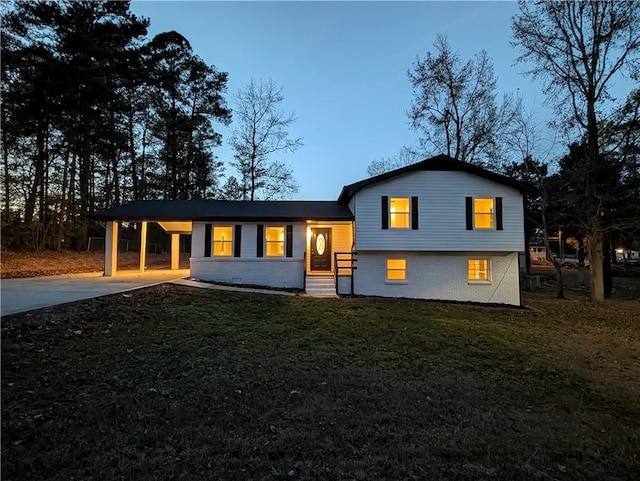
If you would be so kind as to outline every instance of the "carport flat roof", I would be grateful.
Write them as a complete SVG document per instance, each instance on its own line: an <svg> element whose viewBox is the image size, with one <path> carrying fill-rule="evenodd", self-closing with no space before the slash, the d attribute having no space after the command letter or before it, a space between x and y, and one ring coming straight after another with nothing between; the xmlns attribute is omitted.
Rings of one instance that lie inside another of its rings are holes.
<svg viewBox="0 0 640 481"><path fill-rule="evenodd" d="M339 221L348 221L354 218L348 207L340 204L336 201L233 201L194 199L190 200L148 200L136 201L107 209L91 215L91 219L107 221L262 221L277 221L300 222L308 220Z"/></svg>

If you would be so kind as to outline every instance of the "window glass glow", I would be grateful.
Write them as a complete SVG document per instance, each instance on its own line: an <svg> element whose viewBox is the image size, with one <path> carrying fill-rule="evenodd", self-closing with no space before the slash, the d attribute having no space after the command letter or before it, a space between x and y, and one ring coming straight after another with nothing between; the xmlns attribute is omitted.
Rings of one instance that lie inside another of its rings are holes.
<svg viewBox="0 0 640 481"><path fill-rule="evenodd" d="M316 250L319 255L323 255L325 251L326 243L325 239L323 234L319 234L317 237L316 242Z"/></svg>
<svg viewBox="0 0 640 481"><path fill-rule="evenodd" d="M387 259L387 280L406 280L406 259Z"/></svg>
<svg viewBox="0 0 640 481"><path fill-rule="evenodd" d="M231 256L233 253L233 228L229 226L213 226L213 256Z"/></svg>
<svg viewBox="0 0 640 481"><path fill-rule="evenodd" d="M389 207L390 217L390 228L410 228L410 198L391 198Z"/></svg>
<svg viewBox="0 0 640 481"><path fill-rule="evenodd" d="M468 279L471 281L490 281L489 263L489 259L468 259Z"/></svg>
<svg viewBox="0 0 640 481"><path fill-rule="evenodd" d="M494 199L490 198L474 198L474 225L476 229L493 229L494 225Z"/></svg>
<svg viewBox="0 0 640 481"><path fill-rule="evenodd" d="M266 256L284 256L284 245L285 231L284 227L265 227L265 234Z"/></svg>

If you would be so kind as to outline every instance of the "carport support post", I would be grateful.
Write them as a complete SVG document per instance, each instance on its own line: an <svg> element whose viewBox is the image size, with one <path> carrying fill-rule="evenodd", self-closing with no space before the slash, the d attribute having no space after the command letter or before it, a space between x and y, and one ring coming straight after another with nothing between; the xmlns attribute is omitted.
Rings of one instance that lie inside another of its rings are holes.
<svg viewBox="0 0 640 481"><path fill-rule="evenodd" d="M175 234L171 234L171 269L174 270L179 269L180 245L180 234L173 233Z"/></svg>
<svg viewBox="0 0 640 481"><path fill-rule="evenodd" d="M105 247L105 255L104 260L105 264L104 269L104 276L115 276L117 268L118 238L118 221L108 221L106 224Z"/></svg>
<svg viewBox="0 0 640 481"><path fill-rule="evenodd" d="M140 256L139 254L140 265L139 269L142 274L145 270L146 258L147 236L147 221L142 221L140 225L141 229L140 230Z"/></svg>

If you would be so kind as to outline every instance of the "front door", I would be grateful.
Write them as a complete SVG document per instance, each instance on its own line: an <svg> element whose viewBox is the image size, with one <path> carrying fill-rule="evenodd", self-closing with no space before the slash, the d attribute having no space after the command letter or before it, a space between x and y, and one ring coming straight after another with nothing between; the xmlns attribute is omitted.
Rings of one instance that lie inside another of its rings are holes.
<svg viewBox="0 0 640 481"><path fill-rule="evenodd" d="M310 263L311 267L311 271L331 271L331 228L312 228L311 231L312 235L310 240L311 256Z"/></svg>

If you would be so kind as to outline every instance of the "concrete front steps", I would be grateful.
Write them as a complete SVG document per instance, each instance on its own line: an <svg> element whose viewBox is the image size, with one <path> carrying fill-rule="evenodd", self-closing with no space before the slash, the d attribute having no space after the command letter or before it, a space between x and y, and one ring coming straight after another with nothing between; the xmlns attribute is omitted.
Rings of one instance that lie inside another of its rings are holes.
<svg viewBox="0 0 640 481"><path fill-rule="evenodd" d="M335 279L334 279L333 275L324 275L320 276L312 275L307 275L306 280L306 293L311 296L316 297L338 297L336 293Z"/></svg>

